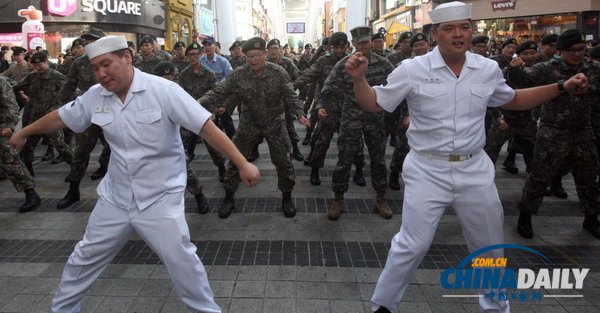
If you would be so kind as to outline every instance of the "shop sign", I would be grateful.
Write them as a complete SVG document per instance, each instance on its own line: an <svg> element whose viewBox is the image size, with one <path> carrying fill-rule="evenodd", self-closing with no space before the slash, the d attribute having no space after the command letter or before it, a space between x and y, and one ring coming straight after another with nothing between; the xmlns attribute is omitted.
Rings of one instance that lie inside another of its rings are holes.
<svg viewBox="0 0 600 313"><path fill-rule="evenodd" d="M515 10L517 0L491 0L492 8L493 11L504 10Z"/></svg>
<svg viewBox="0 0 600 313"><path fill-rule="evenodd" d="M105 16L108 14L112 14L141 15L141 3L137 2L120 0L81 0L81 12L96 12ZM48 0L47 3L49 13L61 16L69 16L77 10L77 0Z"/></svg>

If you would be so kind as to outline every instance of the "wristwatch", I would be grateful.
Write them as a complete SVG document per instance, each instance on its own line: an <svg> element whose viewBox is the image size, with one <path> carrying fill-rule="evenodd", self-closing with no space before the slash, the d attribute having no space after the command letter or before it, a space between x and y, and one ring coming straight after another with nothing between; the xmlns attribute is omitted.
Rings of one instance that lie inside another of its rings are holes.
<svg viewBox="0 0 600 313"><path fill-rule="evenodd" d="M567 92L564 86L565 79L564 81L564 79L560 79L562 80L557 81L559 93L562 94L566 94Z"/></svg>

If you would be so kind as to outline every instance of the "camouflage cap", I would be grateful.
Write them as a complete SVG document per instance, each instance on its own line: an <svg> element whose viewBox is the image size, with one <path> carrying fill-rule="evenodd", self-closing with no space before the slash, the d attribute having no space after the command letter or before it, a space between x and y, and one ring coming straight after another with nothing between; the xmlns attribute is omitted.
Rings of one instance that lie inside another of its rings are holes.
<svg viewBox="0 0 600 313"><path fill-rule="evenodd" d="M522 52L526 50L536 50L537 52L537 43L533 41L526 41L517 46L516 50L516 54L520 54Z"/></svg>
<svg viewBox="0 0 600 313"><path fill-rule="evenodd" d="M553 44L551 43L556 43L558 39L558 34L548 34L542 37L541 44L544 45Z"/></svg>
<svg viewBox="0 0 600 313"><path fill-rule="evenodd" d="M565 50L573 45L586 42L584 33L579 30L575 29L569 29L562 33L558 38L556 44L556 50Z"/></svg>
<svg viewBox="0 0 600 313"><path fill-rule="evenodd" d="M304 49L312 49L313 48L311 44L306 44L304 47Z"/></svg>
<svg viewBox="0 0 600 313"><path fill-rule="evenodd" d="M377 39L381 39L383 40L385 39L385 35L383 33L379 32L375 34L374 34L371 39L373 40L373 41Z"/></svg>
<svg viewBox="0 0 600 313"><path fill-rule="evenodd" d="M344 45L344 46L348 44L348 38L345 32L336 32L331 35L330 40L331 45L336 46L340 46Z"/></svg>
<svg viewBox="0 0 600 313"><path fill-rule="evenodd" d="M285 48L289 48L289 44L286 44L282 47L285 49Z"/></svg>
<svg viewBox="0 0 600 313"><path fill-rule="evenodd" d="M321 44L323 46L328 45L330 40L330 37L326 37L322 39Z"/></svg>
<svg viewBox="0 0 600 313"><path fill-rule="evenodd" d="M19 55L23 53L27 52L27 50L25 48L17 46L12 46L14 47L11 47L12 52L13 50L13 55Z"/></svg>
<svg viewBox="0 0 600 313"><path fill-rule="evenodd" d="M411 38L410 45L411 49L413 47L415 43L419 41L423 41L428 42L428 41L427 37L423 34L421 33L419 33L417 34Z"/></svg>
<svg viewBox="0 0 600 313"><path fill-rule="evenodd" d="M90 28L90 30L86 33L80 36L85 40L96 40L105 36L105 34L101 29L97 28Z"/></svg>
<svg viewBox="0 0 600 313"><path fill-rule="evenodd" d="M72 43L71 47L82 46L85 42L85 40L84 39L79 37L79 38L74 39Z"/></svg>
<svg viewBox="0 0 600 313"><path fill-rule="evenodd" d="M200 52L204 51L203 50L203 46L195 42L192 42L186 49L185 53L187 54L192 50L198 50Z"/></svg>
<svg viewBox="0 0 600 313"><path fill-rule="evenodd" d="M48 60L48 57L46 53L42 52L37 52L30 57L30 62L33 64L38 64L44 62Z"/></svg>
<svg viewBox="0 0 600 313"><path fill-rule="evenodd" d="M403 42L405 40L409 39L413 37L413 33L409 31L405 32L403 32L400 36L398 40L398 42L399 44Z"/></svg>
<svg viewBox="0 0 600 313"><path fill-rule="evenodd" d="M281 42L277 39L273 39L268 42L267 47L270 47L272 45L276 45L280 47L281 47Z"/></svg>
<svg viewBox="0 0 600 313"><path fill-rule="evenodd" d="M184 48L184 49L186 48L186 44L185 43L181 41L177 41L174 45L174 49Z"/></svg>
<svg viewBox="0 0 600 313"><path fill-rule="evenodd" d="M161 61L155 66L154 71L155 74L162 77L175 73L175 66L172 62L168 61Z"/></svg>
<svg viewBox="0 0 600 313"><path fill-rule="evenodd" d="M141 39L140 44L141 45L142 45L146 43L151 44L153 44L154 41L152 37L150 36L145 36Z"/></svg>
<svg viewBox="0 0 600 313"><path fill-rule="evenodd" d="M251 50L265 50L266 46L266 44L265 40L259 37L255 37L248 40L243 44L242 51L245 53Z"/></svg>
<svg viewBox="0 0 600 313"><path fill-rule="evenodd" d="M352 40L357 43L363 43L361 42L371 41L372 31L373 30L369 27L363 26L358 26L360 27L353 28L350 32L352 36Z"/></svg>
<svg viewBox="0 0 600 313"><path fill-rule="evenodd" d="M506 40L502 43L500 48L503 49L508 45L510 44L514 44L516 46L517 44L516 39L512 38Z"/></svg>
<svg viewBox="0 0 600 313"><path fill-rule="evenodd" d="M229 50L232 50L237 47L242 47L242 43L241 42L236 40L236 42L235 40L231 46L230 46Z"/></svg>
<svg viewBox="0 0 600 313"><path fill-rule="evenodd" d="M127 44L129 48L135 48L136 46L134 42L132 41L127 41Z"/></svg>
<svg viewBox="0 0 600 313"><path fill-rule="evenodd" d="M474 45L483 43L486 44L489 42L489 37L481 35L477 36L475 36L472 40L471 44Z"/></svg>

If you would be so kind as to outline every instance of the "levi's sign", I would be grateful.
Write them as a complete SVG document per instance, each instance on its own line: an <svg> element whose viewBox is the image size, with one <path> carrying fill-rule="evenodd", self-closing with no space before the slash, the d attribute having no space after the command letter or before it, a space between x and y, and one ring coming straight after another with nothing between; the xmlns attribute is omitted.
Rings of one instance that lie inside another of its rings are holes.
<svg viewBox="0 0 600 313"><path fill-rule="evenodd" d="M518 0L491 0L492 8L493 11L504 10L514 10L516 6L516 1Z"/></svg>

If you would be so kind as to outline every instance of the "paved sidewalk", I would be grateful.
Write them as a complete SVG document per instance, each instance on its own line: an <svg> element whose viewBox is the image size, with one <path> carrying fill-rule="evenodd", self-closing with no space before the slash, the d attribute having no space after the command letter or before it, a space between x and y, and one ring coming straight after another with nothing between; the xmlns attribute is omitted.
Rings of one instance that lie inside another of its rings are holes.
<svg viewBox="0 0 600 313"><path fill-rule="evenodd" d="M296 218L286 219L278 208L281 202L274 168L270 161L267 145L263 143L256 163L262 170L263 181L254 189L242 187L236 195L237 210L227 220L219 219L216 213L224 195L218 176L203 144L198 145L193 165L199 175L212 208L208 215L195 214L193 196L186 194L187 220L200 257L207 269L211 286L224 312L294 312L298 313L329 312L370 312L369 300L386 258L390 240L400 227L402 196L400 191L390 191L387 196L396 215L390 220L384 220L373 212L375 190L370 185L368 166L364 170L369 187L358 187L351 180L344 215L334 223L325 217L326 206L332 202L331 179L338 148L332 144L322 174L322 186L312 186L309 182L310 169L295 161L297 183L293 194L298 210ZM39 160L46 146L37 148L36 181L43 202L40 209L26 214L15 213L25 196L17 194L8 179L0 181L0 312L47 312L65 262L77 241L81 238L96 198L95 188L97 184L88 178L95 169L100 146L95 150L86 176L81 186L82 200L71 208L59 212L55 207L69 185L62 180L69 170L66 164L51 165ZM565 177L564 184L570 196L566 201L546 196L541 210L534 218L535 238L526 241L515 233L517 214L516 204L527 175L521 171L515 176L498 168L496 180L504 206L506 242L526 245L548 256L556 267L591 268L578 298L544 298L538 303L511 301L512 312L600 312L600 242L580 228L583 220L571 176ZM135 235L86 295L82 312L189 312L176 295L165 269L158 257ZM457 217L450 208L442 219L432 246L409 288L400 308L401 312L478 312L477 300L470 298L447 298L442 295L466 293L443 289L440 284L440 271L454 266L468 254ZM518 250L506 250L509 267L541 268L547 265L530 253ZM388 165L393 148L387 147ZM518 157L520 170L525 168L522 159ZM302 153L308 154L308 147L301 146ZM298 126L299 135L303 137L304 131Z"/></svg>

